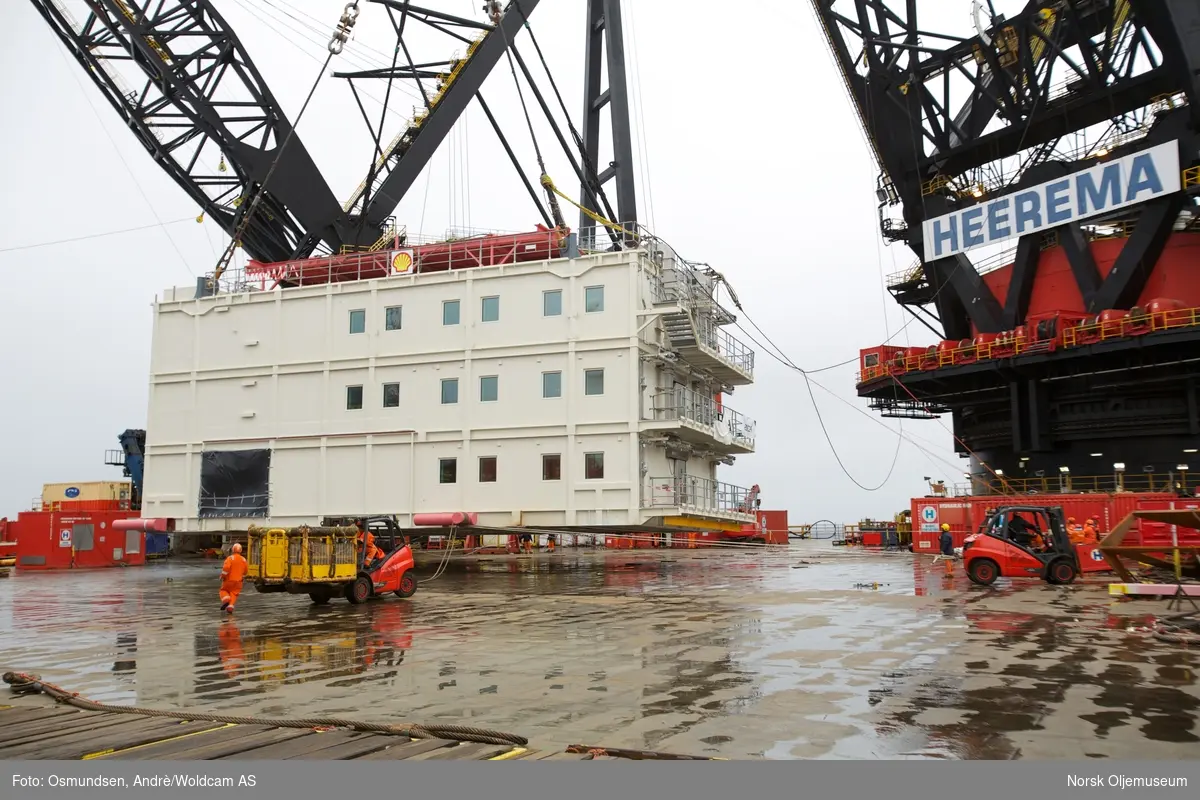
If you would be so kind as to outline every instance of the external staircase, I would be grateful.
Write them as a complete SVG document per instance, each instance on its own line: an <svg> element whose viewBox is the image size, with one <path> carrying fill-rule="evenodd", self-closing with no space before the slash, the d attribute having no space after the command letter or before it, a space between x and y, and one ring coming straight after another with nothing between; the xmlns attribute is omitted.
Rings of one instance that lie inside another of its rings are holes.
<svg viewBox="0 0 1200 800"><path fill-rule="evenodd" d="M655 307L662 311L662 322L669 345L681 358L711 374L716 379L729 386L748 385L753 382L754 352L720 327L734 321L734 317L717 304L710 292L688 268L664 267L653 281Z"/></svg>

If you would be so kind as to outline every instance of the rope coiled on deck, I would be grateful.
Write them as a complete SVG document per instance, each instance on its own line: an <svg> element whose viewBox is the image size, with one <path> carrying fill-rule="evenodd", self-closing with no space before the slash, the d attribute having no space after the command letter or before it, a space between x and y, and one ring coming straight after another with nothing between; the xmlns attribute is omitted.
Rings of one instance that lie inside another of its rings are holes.
<svg viewBox="0 0 1200 800"><path fill-rule="evenodd" d="M261 725L280 728L340 728L389 735L401 735L416 739L439 739L497 745L525 746L529 740L518 735L474 727L447 725L421 725L409 723L388 724L357 721L334 717L322 717L291 719L275 719L212 713L148 709L131 706L116 706L89 700L43 680L37 675L9 671L3 674L2 679L14 692L23 694L44 693L57 701L85 710L113 713L123 713L191 721L203 721L247 725Z"/></svg>
<svg viewBox="0 0 1200 800"><path fill-rule="evenodd" d="M1160 641L1192 647L1200 646L1200 616L1194 613L1189 613L1166 618L1157 622L1153 629L1153 637Z"/></svg>

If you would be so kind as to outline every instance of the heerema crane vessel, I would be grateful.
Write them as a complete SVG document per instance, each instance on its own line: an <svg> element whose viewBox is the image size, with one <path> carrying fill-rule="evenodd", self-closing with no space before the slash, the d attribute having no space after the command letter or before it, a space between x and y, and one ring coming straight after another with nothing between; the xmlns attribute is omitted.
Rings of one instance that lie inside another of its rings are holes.
<svg viewBox="0 0 1200 800"><path fill-rule="evenodd" d="M918 256L913 266L887 279L894 299L942 340L931 347L904 347L894 342L861 351L857 393L884 416L912 418L951 416L958 454L970 458L973 493L1181 490L1200 441L1200 224L1196 212L1200 175L1200 7L1194 0L1063 0L1040 2L963 1L951 16L945 4L921 0L813 0L881 170L877 191L883 237L907 244Z"/></svg>

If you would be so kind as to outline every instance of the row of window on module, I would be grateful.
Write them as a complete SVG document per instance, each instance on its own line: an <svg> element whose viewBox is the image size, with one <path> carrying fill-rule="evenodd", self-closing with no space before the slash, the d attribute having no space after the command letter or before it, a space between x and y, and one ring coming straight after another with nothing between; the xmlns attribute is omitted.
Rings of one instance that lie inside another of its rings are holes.
<svg viewBox="0 0 1200 800"><path fill-rule="evenodd" d="M598 313L604 311L604 286L591 286L584 289L584 313ZM485 296L480 299L480 321L486 323L500 321L500 296ZM548 290L543 292L543 317L562 316L562 290ZM461 324L461 300L445 300L442 305L443 326L453 326ZM401 330L403 321L403 306L397 305L384 308L384 331ZM362 334L366 332L366 309L354 309L349 311L349 334Z"/></svg>
<svg viewBox="0 0 1200 800"><path fill-rule="evenodd" d="M583 369L584 391L585 396L603 396L605 387L604 368ZM547 399L562 398L562 371L548 371L542 373L542 397ZM488 375L479 377L479 402L497 402L499 398L499 375ZM440 381L442 405L453 405L459 402L459 378L445 378ZM396 382L382 384L382 408L400 408L400 384ZM364 402L364 385L358 384L346 387L346 410L362 410Z"/></svg>
<svg viewBox="0 0 1200 800"><path fill-rule="evenodd" d="M584 480L604 480L604 452L589 452L583 454ZM495 483L498 479L498 456L478 456L478 483ZM561 481L562 454L542 454L542 481ZM439 458L439 484L458 484L458 458Z"/></svg>

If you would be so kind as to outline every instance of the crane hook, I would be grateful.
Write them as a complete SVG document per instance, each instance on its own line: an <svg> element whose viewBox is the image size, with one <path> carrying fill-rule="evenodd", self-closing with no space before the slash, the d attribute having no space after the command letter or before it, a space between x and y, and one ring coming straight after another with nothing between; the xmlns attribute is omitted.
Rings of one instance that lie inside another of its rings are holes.
<svg viewBox="0 0 1200 800"><path fill-rule="evenodd" d="M354 0L347 4L328 45L328 51L335 56L341 53L359 15L358 0Z"/></svg>

